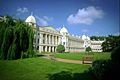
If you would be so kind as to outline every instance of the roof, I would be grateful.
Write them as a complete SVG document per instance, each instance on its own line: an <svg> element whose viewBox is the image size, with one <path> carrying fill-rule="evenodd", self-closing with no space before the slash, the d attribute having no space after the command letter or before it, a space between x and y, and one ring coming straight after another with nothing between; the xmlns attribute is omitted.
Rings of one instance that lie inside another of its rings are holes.
<svg viewBox="0 0 120 80"><path fill-rule="evenodd" d="M64 26L60 31L61 34L63 32L68 33L68 31Z"/></svg>
<svg viewBox="0 0 120 80"><path fill-rule="evenodd" d="M24 21L29 23L30 21L32 23L36 23L36 20L34 16L30 15L30 16Z"/></svg>
<svg viewBox="0 0 120 80"><path fill-rule="evenodd" d="M54 31L58 31L57 30L50 26L46 26L43 28L49 29Z"/></svg>
<svg viewBox="0 0 120 80"><path fill-rule="evenodd" d="M53 31L58 33L59 31L54 28L55 27L49 26L41 26L41 28L44 28L42 29Z"/></svg>
<svg viewBox="0 0 120 80"><path fill-rule="evenodd" d="M85 40L90 40L90 37L83 35L82 34L82 39Z"/></svg>
<svg viewBox="0 0 120 80"><path fill-rule="evenodd" d="M85 40L86 38L86 36L84 35L82 35L82 39Z"/></svg>

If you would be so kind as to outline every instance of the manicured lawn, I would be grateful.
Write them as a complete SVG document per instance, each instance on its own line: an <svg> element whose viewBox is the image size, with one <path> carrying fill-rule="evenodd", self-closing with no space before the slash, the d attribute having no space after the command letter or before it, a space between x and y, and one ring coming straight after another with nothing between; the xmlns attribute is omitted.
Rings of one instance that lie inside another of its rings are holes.
<svg viewBox="0 0 120 80"><path fill-rule="evenodd" d="M38 58L32 58L15 60L11 60L7 61L8 60L2 61L0 59L0 80L53 80L48 78L48 74L52 74L59 73L63 71L70 71L70 72L78 75L79 73L79 77L83 78L81 79L84 80L92 80L94 79L90 79L90 78L87 74L83 74L83 73L85 70L89 70L87 69L91 66L90 65L80 64L74 64L61 62L53 61L47 59L36 57Z"/></svg>
<svg viewBox="0 0 120 80"><path fill-rule="evenodd" d="M82 53L59 53L55 54L54 53L55 57L67 59L80 60L82 60L84 56L93 56L93 59L96 60L101 60L99 59L105 60L110 59L110 57L111 53L107 52L94 52L87 54L89 53L80 52Z"/></svg>

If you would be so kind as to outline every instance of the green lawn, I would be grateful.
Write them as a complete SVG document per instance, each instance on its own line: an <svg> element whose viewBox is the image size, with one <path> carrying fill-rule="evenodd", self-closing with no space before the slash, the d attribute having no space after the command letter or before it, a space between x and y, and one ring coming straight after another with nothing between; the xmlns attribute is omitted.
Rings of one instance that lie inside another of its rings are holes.
<svg viewBox="0 0 120 80"><path fill-rule="evenodd" d="M110 57L111 53L107 52L93 52L91 53L93 54L89 53L90 54L82 52L80 53L59 53L55 54L54 53L55 57L66 59L80 60L82 60L84 56L93 56L93 59L96 60L101 60L99 59L105 60L110 59Z"/></svg>
<svg viewBox="0 0 120 80"><path fill-rule="evenodd" d="M91 66L90 65L80 64L75 64L60 62L52 61L47 59L36 57L38 58L18 59L20 60L11 60L7 61L7 60L4 61L0 60L0 80L52 80L54 79L49 79L48 74L52 74L59 73L63 71L69 71L74 74L77 74L77 76L80 75L78 76L82 78L82 80L92 80L94 79L90 79L89 75L82 73L86 70L89 70L87 69Z"/></svg>

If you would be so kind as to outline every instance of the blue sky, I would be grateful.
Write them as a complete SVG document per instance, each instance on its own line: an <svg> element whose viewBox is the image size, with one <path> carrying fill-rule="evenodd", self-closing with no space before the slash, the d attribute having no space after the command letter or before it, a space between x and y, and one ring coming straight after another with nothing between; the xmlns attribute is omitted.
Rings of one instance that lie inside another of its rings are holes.
<svg viewBox="0 0 120 80"><path fill-rule="evenodd" d="M120 29L119 26L119 0L0 0L0 15L5 15L7 14L12 16L16 18L19 18L25 20L31 13L32 12L36 19L39 26L45 26L49 25L59 30L64 25L68 30L70 34L78 35L82 35L84 34L90 36L96 35L97 36L105 36L111 34L116 34L120 33L119 30Z"/></svg>

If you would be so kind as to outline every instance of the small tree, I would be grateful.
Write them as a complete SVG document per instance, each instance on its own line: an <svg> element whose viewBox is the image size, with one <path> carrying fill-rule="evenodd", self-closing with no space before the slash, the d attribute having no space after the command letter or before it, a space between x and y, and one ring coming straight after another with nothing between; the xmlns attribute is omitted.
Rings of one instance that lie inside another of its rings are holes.
<svg viewBox="0 0 120 80"><path fill-rule="evenodd" d="M92 52L92 50L90 46L89 45L86 49L86 52Z"/></svg>
<svg viewBox="0 0 120 80"><path fill-rule="evenodd" d="M65 49L64 45L60 45L62 44L58 45L56 51L60 53L62 53L66 50Z"/></svg>

